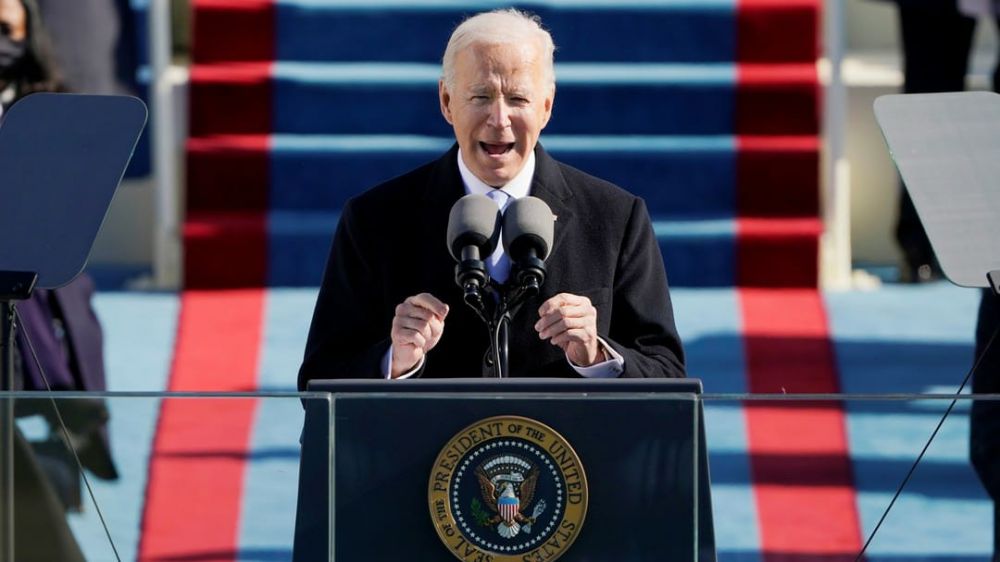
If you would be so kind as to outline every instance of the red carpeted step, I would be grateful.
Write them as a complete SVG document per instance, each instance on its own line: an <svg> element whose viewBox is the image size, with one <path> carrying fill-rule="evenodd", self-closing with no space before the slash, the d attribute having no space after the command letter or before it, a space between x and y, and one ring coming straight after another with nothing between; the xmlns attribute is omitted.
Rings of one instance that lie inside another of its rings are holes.
<svg viewBox="0 0 1000 562"><path fill-rule="evenodd" d="M188 213L183 229L184 249L184 287L189 288L207 288L259 287L266 286L267 274L267 233L266 218L263 213Z"/></svg>
<svg viewBox="0 0 1000 562"><path fill-rule="evenodd" d="M196 137L214 134L267 133L272 130L272 101L271 62L253 62L249 63L229 63L214 65L192 65L190 73L189 112L189 134Z"/></svg>
<svg viewBox="0 0 1000 562"><path fill-rule="evenodd" d="M742 136L737 138L736 206L739 216L764 217L818 215L820 210L819 193L820 141L818 137L810 135L797 136Z"/></svg>
<svg viewBox="0 0 1000 562"><path fill-rule="evenodd" d="M203 62L224 60L241 61L271 61L275 56L275 9L273 0L192 0L192 55L195 62Z"/></svg>
<svg viewBox="0 0 1000 562"><path fill-rule="evenodd" d="M189 211L253 211L265 213L269 205L268 188L270 181L268 135L228 135L205 138L190 138L187 142L187 191L186 206Z"/></svg>
<svg viewBox="0 0 1000 562"><path fill-rule="evenodd" d="M819 240L823 230L822 220L814 217L792 218L774 218L742 217L737 220L737 285L751 287L814 287L818 286Z"/></svg>
<svg viewBox="0 0 1000 562"><path fill-rule="evenodd" d="M789 62L793 61L813 63L819 56L820 25L822 4L820 0L738 0L737 60L741 62Z"/></svg>
<svg viewBox="0 0 1000 562"><path fill-rule="evenodd" d="M736 97L735 120L735 133L745 135L802 135L819 133L821 120L821 91L816 64L812 62L799 64L739 64L738 69L738 93Z"/></svg>

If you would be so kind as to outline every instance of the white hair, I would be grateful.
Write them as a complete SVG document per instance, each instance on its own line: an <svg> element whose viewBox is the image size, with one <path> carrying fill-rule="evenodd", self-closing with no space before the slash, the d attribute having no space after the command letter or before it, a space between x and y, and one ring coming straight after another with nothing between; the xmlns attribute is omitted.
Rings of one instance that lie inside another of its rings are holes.
<svg viewBox="0 0 1000 562"><path fill-rule="evenodd" d="M548 81L553 88L555 84L554 57L555 46L549 32L543 28L539 17L514 8L506 8L481 13L465 19L452 33L442 59L442 79L449 90L454 88L455 73L454 66L456 54L478 43L490 45L507 44L522 44L533 40L537 43Z"/></svg>

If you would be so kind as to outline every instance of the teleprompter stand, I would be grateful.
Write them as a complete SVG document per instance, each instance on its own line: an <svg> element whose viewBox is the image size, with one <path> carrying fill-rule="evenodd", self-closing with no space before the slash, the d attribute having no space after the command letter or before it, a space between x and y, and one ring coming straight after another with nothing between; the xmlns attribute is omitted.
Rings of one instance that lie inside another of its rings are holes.
<svg viewBox="0 0 1000 562"><path fill-rule="evenodd" d="M6 394L0 398L0 562L15 561L15 530L13 454L14 448L14 389L15 303L30 298L33 287L57 288L70 282L81 272L146 121L147 109L139 99L130 97L38 93L27 97L12 106L0 123L0 393Z"/></svg>

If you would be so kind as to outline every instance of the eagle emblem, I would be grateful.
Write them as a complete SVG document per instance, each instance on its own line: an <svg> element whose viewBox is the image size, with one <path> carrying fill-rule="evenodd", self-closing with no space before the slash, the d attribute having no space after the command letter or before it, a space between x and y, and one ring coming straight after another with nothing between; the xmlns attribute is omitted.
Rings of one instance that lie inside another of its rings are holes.
<svg viewBox="0 0 1000 562"><path fill-rule="evenodd" d="M446 548L461 561L490 560L494 562L523 562L530 559L553 562L573 544L583 526L589 495L584 467L569 443L552 428L536 420L519 416L492 416L478 421L464 428L445 444L435 461L428 482L428 509L436 531Z"/></svg>
<svg viewBox="0 0 1000 562"><path fill-rule="evenodd" d="M521 532L530 533L532 525L545 510L546 506L543 499L534 505L529 516L526 512L532 505L540 471L524 459L516 456L504 455L486 461L476 469L475 475L479 483L482 500L491 513L485 513L480 510L479 523L485 526L494 526L499 535L505 538L513 538Z"/></svg>

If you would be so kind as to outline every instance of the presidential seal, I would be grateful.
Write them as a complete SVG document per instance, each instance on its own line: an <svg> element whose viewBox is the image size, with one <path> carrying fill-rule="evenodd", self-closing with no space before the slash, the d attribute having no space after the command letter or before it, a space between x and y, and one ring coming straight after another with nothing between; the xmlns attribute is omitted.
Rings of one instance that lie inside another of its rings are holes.
<svg viewBox="0 0 1000 562"><path fill-rule="evenodd" d="M579 458L566 440L553 429L535 420L513 416L498 416L479 421L462 430L445 445L436 459L431 473L428 492L430 515L438 535L449 550L461 560L469 562L547 562L555 560L569 548L581 531L588 505L588 489L584 469Z"/></svg>

